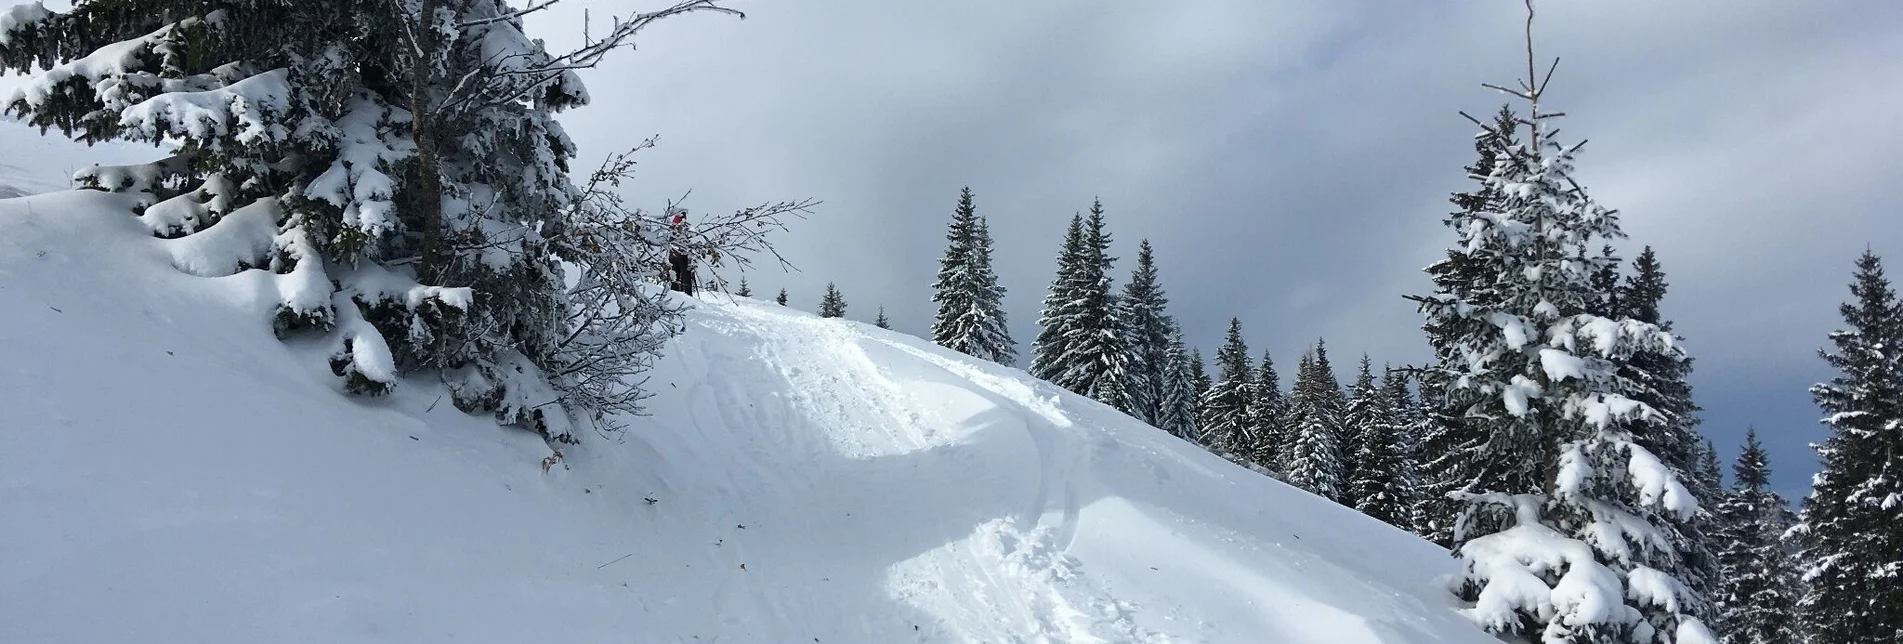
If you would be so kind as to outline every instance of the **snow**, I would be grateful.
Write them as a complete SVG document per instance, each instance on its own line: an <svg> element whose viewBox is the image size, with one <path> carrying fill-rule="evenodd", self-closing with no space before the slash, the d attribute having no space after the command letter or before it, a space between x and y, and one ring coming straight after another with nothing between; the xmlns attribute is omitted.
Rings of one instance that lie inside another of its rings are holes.
<svg viewBox="0 0 1903 644"><path fill-rule="evenodd" d="M1 372L0 509L8 530L0 555L0 642L385 642L508 641L777 642L1494 642L1460 614L1440 578L1458 571L1446 551L1359 514L1238 467L1100 405L1001 367L898 334L750 300L689 299L688 327L651 374L649 412L618 438L588 434L545 474L549 447L536 436L457 411L436 378L406 380L385 397L345 397L322 359L333 345L274 338L266 312L283 301L286 276L255 269L208 278L178 270L177 240L161 240L126 210L127 196L87 191L0 200L0 339L10 366ZM359 349L353 359L373 378L383 356ZM249 227L253 211L239 209L217 226Z"/></svg>
<svg viewBox="0 0 1903 644"><path fill-rule="evenodd" d="M1516 417L1524 417L1529 411L1529 401L1542 395L1543 389L1538 382L1520 375L1514 375L1508 385L1502 389L1502 400L1508 412Z"/></svg>
<svg viewBox="0 0 1903 644"><path fill-rule="evenodd" d="M281 113L289 108L288 70L277 69L249 77L219 88L193 92L176 91L157 95L127 109L122 113L120 125L126 129L141 132L146 138L155 140L166 135L188 137L200 140L232 137L241 142L284 140L290 133L267 113Z"/></svg>
<svg viewBox="0 0 1903 644"><path fill-rule="evenodd" d="M1697 512L1699 505L1695 497L1657 457L1637 444L1624 443L1629 456L1627 467L1633 485L1639 492L1640 505L1657 505L1687 520Z"/></svg>
<svg viewBox="0 0 1903 644"><path fill-rule="evenodd" d="M1570 378L1585 378L1586 370L1584 361L1564 349L1543 348L1538 351L1542 367L1548 379L1553 382L1560 382Z"/></svg>
<svg viewBox="0 0 1903 644"><path fill-rule="evenodd" d="M54 15L51 11L47 10L42 2L34 2L30 4L16 4L0 14L0 47L5 47L11 44L9 33L17 29L39 24L51 19Z"/></svg>

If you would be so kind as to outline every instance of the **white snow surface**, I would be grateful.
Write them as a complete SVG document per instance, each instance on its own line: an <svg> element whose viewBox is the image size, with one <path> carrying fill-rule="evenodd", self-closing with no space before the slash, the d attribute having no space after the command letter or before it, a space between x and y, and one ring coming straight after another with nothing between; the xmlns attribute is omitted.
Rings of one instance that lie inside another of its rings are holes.
<svg viewBox="0 0 1903 644"><path fill-rule="evenodd" d="M688 326L652 374L651 414L618 439L589 435L545 475L546 445L536 436L456 411L437 382L410 378L384 399L347 398L325 368L321 343L273 338L267 313L280 299L261 270L208 278L179 271L175 248L125 211L127 197L95 192L64 192L0 201L0 511L0 641L7 642L1181 642L1491 642L1456 607L1441 578L1458 568L1444 550L1349 510L1236 466L1100 405L992 363L976 361L905 335L749 300L689 300Z"/></svg>

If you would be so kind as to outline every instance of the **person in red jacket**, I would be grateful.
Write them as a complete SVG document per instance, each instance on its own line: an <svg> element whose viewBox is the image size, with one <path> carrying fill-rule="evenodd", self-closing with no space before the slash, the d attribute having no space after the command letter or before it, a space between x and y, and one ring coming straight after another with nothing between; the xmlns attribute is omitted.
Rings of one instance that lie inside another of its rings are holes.
<svg viewBox="0 0 1903 644"><path fill-rule="evenodd" d="M694 270L689 257L679 245L678 239L686 234L686 209L672 208L670 220L675 241L670 249L669 259L674 275L672 289L690 296L694 294L695 287Z"/></svg>

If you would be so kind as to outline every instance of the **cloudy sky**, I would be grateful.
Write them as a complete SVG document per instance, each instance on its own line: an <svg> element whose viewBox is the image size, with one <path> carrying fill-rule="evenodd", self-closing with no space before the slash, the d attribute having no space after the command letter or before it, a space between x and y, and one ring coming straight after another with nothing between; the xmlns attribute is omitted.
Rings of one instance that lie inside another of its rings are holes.
<svg viewBox="0 0 1903 644"><path fill-rule="evenodd" d="M930 326L929 288L957 189L969 184L993 227L1014 335L1028 343L1067 217L1102 198L1126 269L1140 238L1154 242L1173 310L1195 344L1212 352L1230 316L1241 317L1250 343L1290 365L1306 343L1325 336L1342 371L1364 350L1378 362L1419 360L1425 353L1418 317L1401 296L1428 288L1421 271L1453 238L1440 224L1448 193L1462 189L1473 129L1457 112L1487 113L1503 101L1478 83L1512 81L1523 69L1520 3L1507 0L1396 2L1322 0L1048 1L735 0L746 21L701 14L668 20L645 32L639 48L586 75L597 104L566 117L590 160L656 133L662 145L647 153L637 196L652 202L693 189L689 207L704 212L782 198L817 197L826 203L780 242L801 272L750 275L757 293L787 287L796 305L813 309L826 281L836 281L851 303L850 317L869 320L882 304L900 330L923 334ZM1563 136L1591 139L1579 171L1597 198L1625 213L1628 258L1644 244L1656 247L1673 283L1666 310L1694 351L1705 432L1730 456L1750 424L1773 446L1779 488L1800 494L1814 465L1806 444L1822 435L1805 388L1827 374L1816 356L1845 296L1853 257L1867 245L1903 264L1903 162L1890 152L1903 146L1903 3L1683 2L1548 0L1536 26L1540 56L1562 58L1549 101L1569 114ZM580 32L576 13L550 13L531 26L559 43Z"/></svg>

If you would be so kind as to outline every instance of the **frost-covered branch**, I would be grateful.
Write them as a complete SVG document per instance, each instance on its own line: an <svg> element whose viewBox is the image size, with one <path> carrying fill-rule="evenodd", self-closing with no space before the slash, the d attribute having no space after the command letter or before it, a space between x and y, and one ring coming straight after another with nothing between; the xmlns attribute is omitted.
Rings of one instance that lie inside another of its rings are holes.
<svg viewBox="0 0 1903 644"><path fill-rule="evenodd" d="M569 408L589 415L599 430L618 429L617 416L641 414L640 402L647 397L640 378L668 339L682 331L680 308L661 284L670 251L678 250L703 261L716 288L722 283L713 269L729 263L743 269L751 265L755 255L768 255L785 264L769 238L772 232L785 230L788 218L803 217L815 202L808 200L759 206L708 218L697 226L677 228L630 205L617 189L636 172L635 154L656 144L652 137L628 151L608 157L580 188L564 228L549 232L550 249L566 265L571 276L565 334L556 341L547 364L540 365Z"/></svg>

